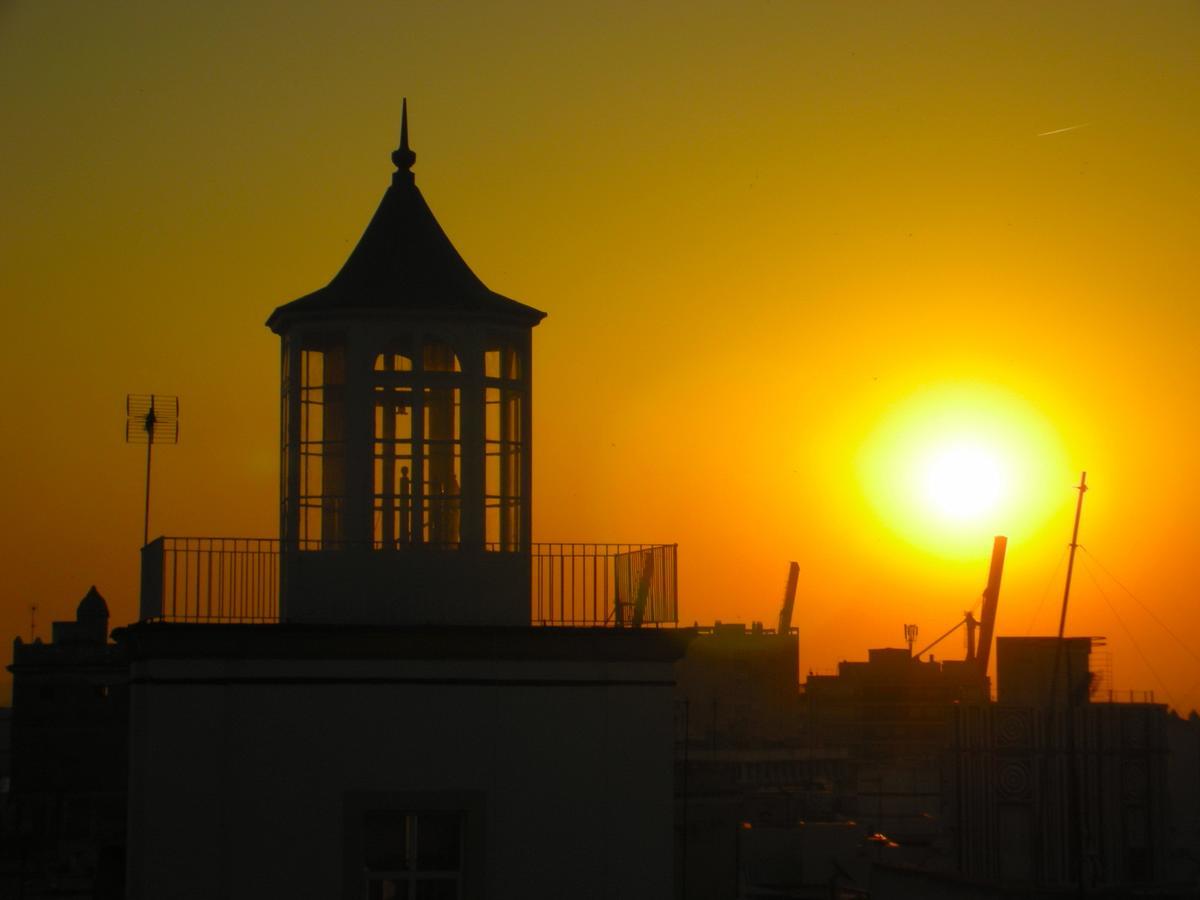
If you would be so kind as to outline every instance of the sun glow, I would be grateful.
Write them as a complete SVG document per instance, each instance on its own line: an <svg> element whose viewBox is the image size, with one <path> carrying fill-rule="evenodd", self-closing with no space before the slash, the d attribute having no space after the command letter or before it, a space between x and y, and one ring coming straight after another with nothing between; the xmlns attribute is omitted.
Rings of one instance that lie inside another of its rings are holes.
<svg viewBox="0 0 1200 900"><path fill-rule="evenodd" d="M1021 397L984 384L954 384L924 390L897 402L864 442L858 460L860 481L869 503L881 520L909 542L939 555L954 556L978 552L994 534L1026 535L1038 529L1061 503L1063 480L1071 477L1056 430Z"/></svg>
<svg viewBox="0 0 1200 900"><path fill-rule="evenodd" d="M962 440L935 449L922 466L921 486L925 500L932 508L945 518L956 521L971 520L991 512L1002 499L1009 487L1003 462L986 447L967 440Z"/></svg>

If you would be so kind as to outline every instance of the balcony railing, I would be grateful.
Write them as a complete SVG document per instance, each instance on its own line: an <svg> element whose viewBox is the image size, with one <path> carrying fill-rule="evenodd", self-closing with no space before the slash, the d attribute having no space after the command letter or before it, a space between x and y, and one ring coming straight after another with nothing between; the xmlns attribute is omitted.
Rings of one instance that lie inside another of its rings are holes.
<svg viewBox="0 0 1200 900"><path fill-rule="evenodd" d="M568 543L536 543L532 549L531 619L536 624L578 626L664 624L677 622L676 545Z"/></svg>
<svg viewBox="0 0 1200 900"><path fill-rule="evenodd" d="M531 546L530 621L537 625L572 626L635 626L677 622L676 544L574 543L536 543ZM280 621L280 556L278 539L255 538L158 537L142 549L141 596L140 618L177 622L264 623ZM445 548L440 552L455 552L455 548Z"/></svg>
<svg viewBox="0 0 1200 900"><path fill-rule="evenodd" d="M250 623L279 621L279 545L276 539L246 538L159 537L142 548L140 618L184 622Z"/></svg>

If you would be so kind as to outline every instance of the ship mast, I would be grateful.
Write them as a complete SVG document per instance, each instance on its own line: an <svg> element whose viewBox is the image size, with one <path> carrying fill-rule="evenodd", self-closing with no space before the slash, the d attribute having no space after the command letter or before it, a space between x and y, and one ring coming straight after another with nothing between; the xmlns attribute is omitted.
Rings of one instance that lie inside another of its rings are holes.
<svg viewBox="0 0 1200 900"><path fill-rule="evenodd" d="M1076 752L1075 717L1073 708L1075 688L1073 682L1069 658L1066 665L1065 704L1064 718L1067 758L1068 827L1070 836L1069 853L1074 859L1077 896L1083 898L1086 892L1083 830L1078 763ZM1053 725L1058 701L1057 684L1065 650L1065 625L1080 524L1083 497L1088 489L1085 470L1077 487L1078 495L1057 638L1054 669L1052 677L1049 704L1051 726L1047 734L1054 734Z"/></svg>
<svg viewBox="0 0 1200 900"><path fill-rule="evenodd" d="M1078 544L1078 537L1084 493L1088 490L1086 482L1086 470L1081 475L1080 483L1077 488L1079 492L1077 500L1072 537L1067 570L1058 631L1058 638L1060 645L1063 640L1068 603L1072 579L1074 561Z"/></svg>

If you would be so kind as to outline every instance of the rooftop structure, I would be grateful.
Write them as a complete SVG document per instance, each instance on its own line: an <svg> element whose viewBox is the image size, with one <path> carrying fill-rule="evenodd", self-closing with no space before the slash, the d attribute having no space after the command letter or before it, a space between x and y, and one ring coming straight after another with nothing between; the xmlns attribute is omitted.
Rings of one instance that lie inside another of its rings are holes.
<svg viewBox="0 0 1200 900"><path fill-rule="evenodd" d="M675 621L675 549L672 545L533 544L531 524L531 331L545 314L486 289L450 244L414 183L405 109L391 183L356 249L328 286L274 310L267 323L281 338L280 537L276 539L157 538L143 549L142 621L116 633L129 655L130 710L128 895L132 900L213 896L515 898L577 896L654 899L672 895L673 668L694 636L689 630L610 627Z"/></svg>
<svg viewBox="0 0 1200 900"><path fill-rule="evenodd" d="M619 625L677 621L674 545L532 543L532 329L546 314L491 290L472 272L441 228L414 181L406 105L390 184L354 251L327 286L273 310L266 323L281 339L280 538L156 538L143 551L141 618L181 621L428 625Z"/></svg>

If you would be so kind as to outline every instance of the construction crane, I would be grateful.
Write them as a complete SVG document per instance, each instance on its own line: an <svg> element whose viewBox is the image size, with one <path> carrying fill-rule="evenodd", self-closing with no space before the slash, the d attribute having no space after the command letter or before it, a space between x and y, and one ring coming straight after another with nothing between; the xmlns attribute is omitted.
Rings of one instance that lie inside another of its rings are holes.
<svg viewBox="0 0 1200 900"><path fill-rule="evenodd" d="M998 604L1000 586L1006 552L1007 537L997 535L994 540L988 579L982 595L981 618L977 621L971 611L966 612L963 619L915 655L918 659L963 625L967 625L967 660L975 662L981 677L987 674ZM978 629L978 642L976 642L976 629Z"/></svg>
<svg viewBox="0 0 1200 900"><path fill-rule="evenodd" d="M783 635L790 631L792 621L795 597L798 585L799 567L798 562L792 561L789 565L789 572L785 587L785 591L778 622L778 632Z"/></svg>

